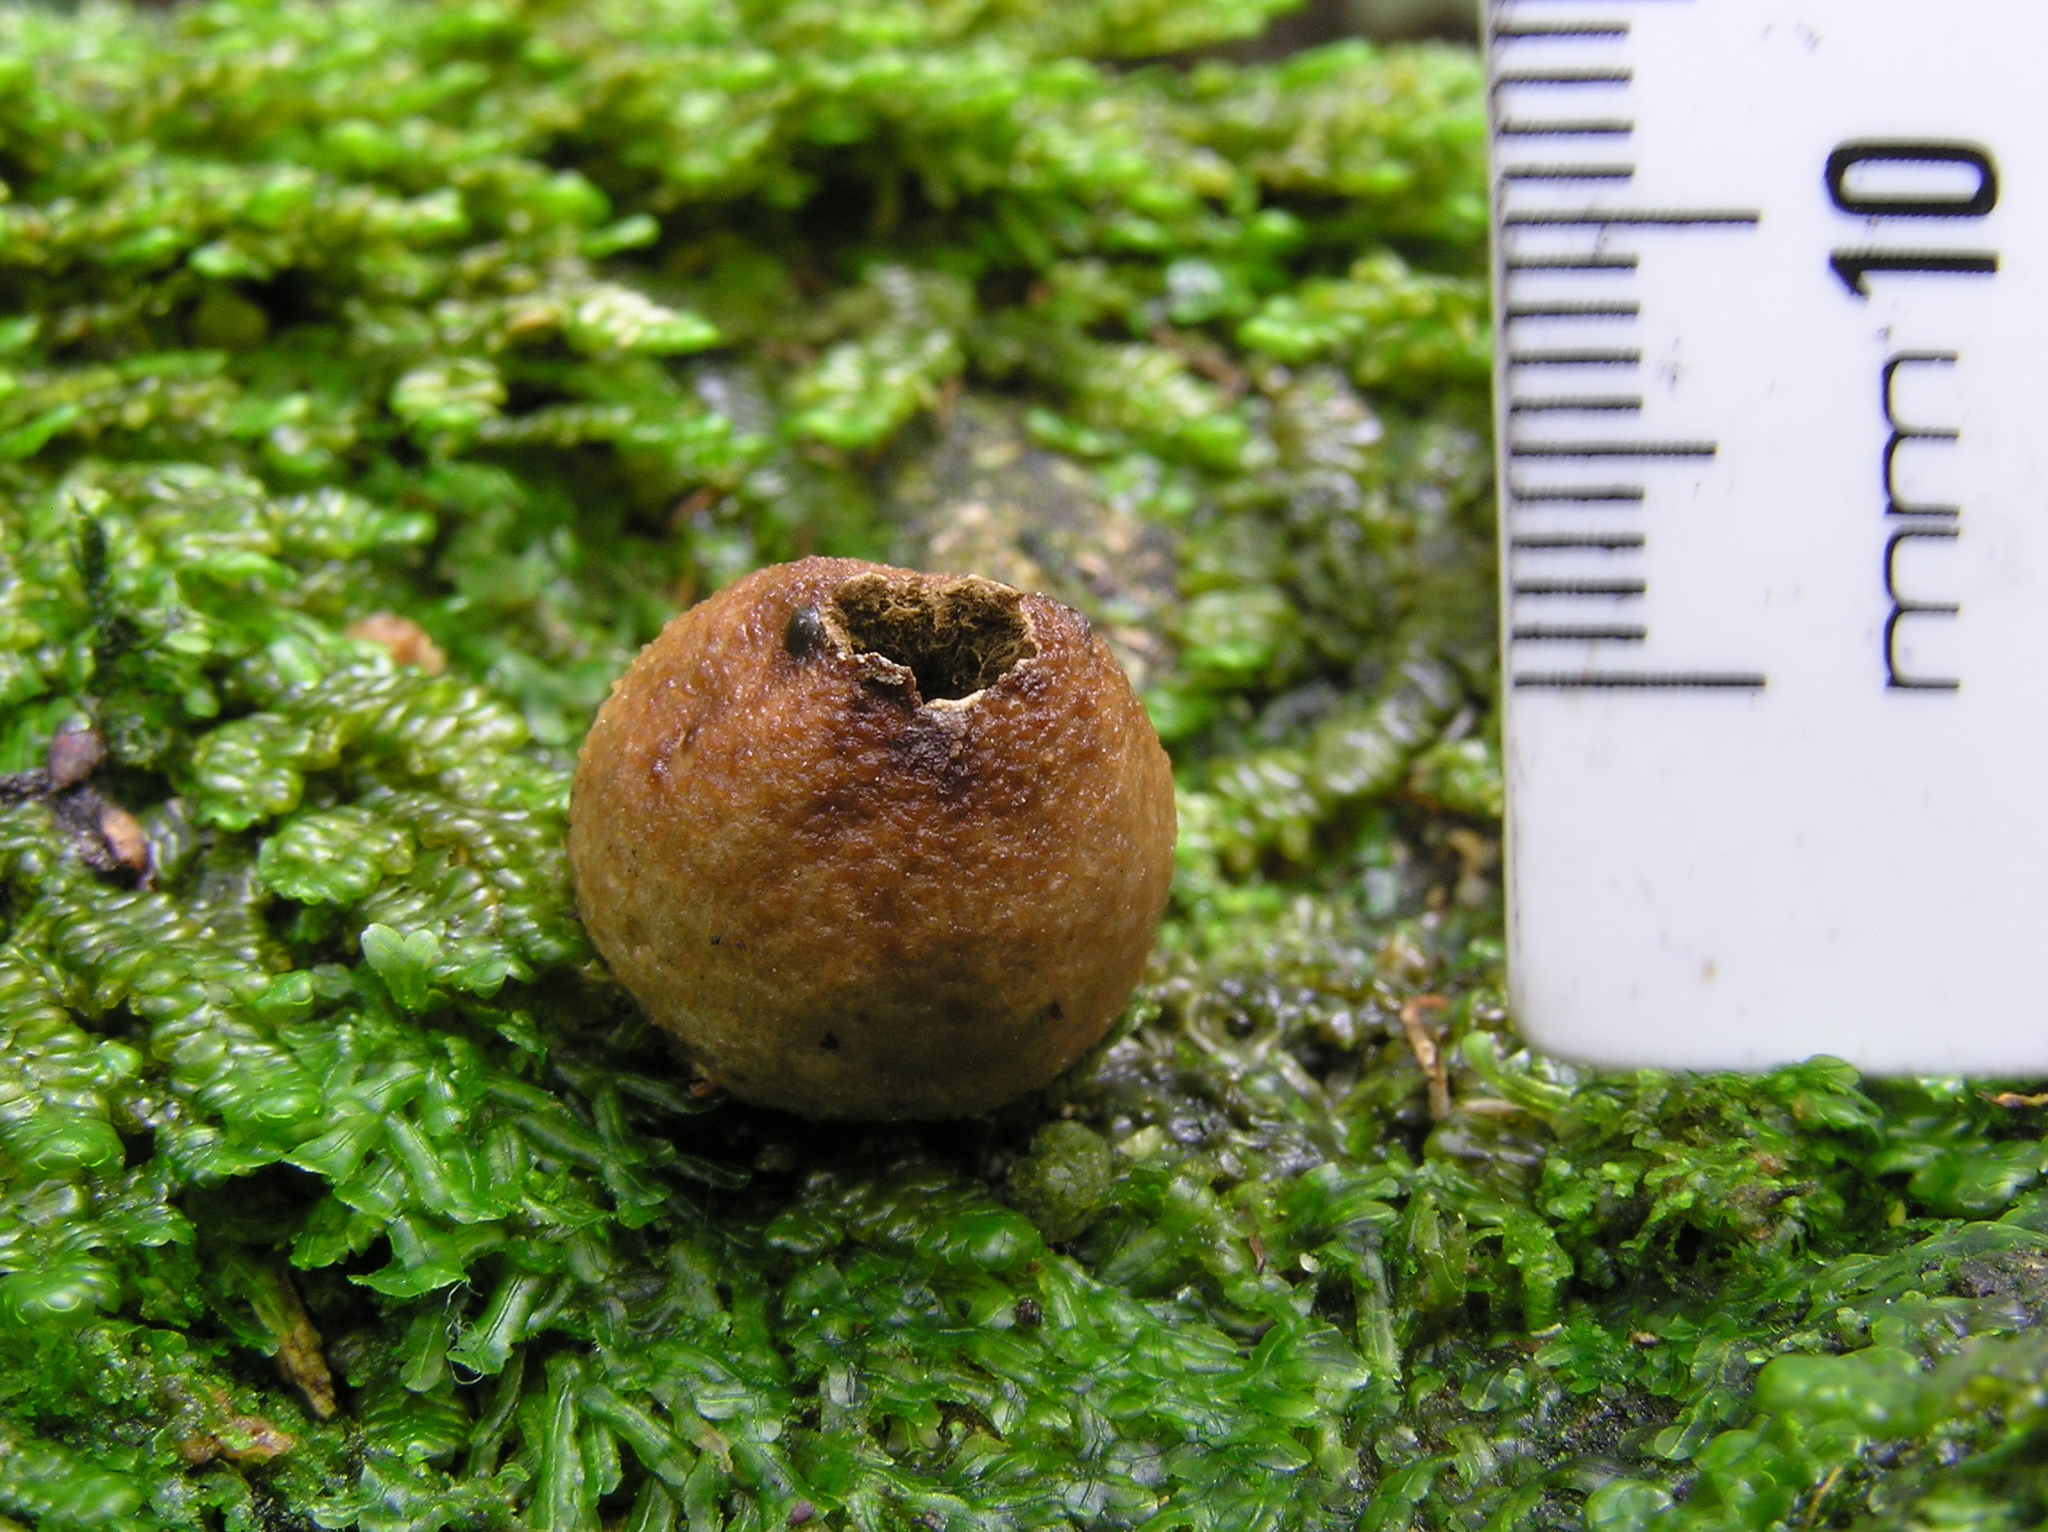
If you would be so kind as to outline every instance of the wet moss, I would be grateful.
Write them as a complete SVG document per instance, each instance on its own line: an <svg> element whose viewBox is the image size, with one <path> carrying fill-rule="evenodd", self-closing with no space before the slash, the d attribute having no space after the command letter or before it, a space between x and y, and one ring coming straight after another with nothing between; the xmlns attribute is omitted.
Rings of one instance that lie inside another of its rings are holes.
<svg viewBox="0 0 2048 1532"><path fill-rule="evenodd" d="M1110 1201L1114 1185L1114 1159L1109 1144L1097 1133L1079 1122L1053 1121L1038 1129L1032 1140L1030 1153L1008 1173L1007 1199L1029 1218L1047 1244L1061 1244L1087 1231Z"/></svg>

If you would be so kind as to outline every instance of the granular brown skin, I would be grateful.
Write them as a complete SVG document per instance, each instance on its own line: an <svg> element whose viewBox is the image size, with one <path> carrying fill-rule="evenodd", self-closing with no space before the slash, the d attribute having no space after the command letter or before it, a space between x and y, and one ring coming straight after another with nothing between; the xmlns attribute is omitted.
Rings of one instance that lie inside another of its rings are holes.
<svg viewBox="0 0 2048 1532"><path fill-rule="evenodd" d="M570 848L581 913L612 970L707 1075L741 1098L816 1118L944 1118L980 1113L1049 1082L1101 1038L1140 977L1167 897L1175 829L1171 769L1137 697L1085 619L1059 603L980 580L916 574L852 560L813 558L759 571L672 621L615 687L583 749L572 800ZM911 669L861 647L854 617L910 603L985 621L955 690L995 677L964 696L925 698Z"/></svg>

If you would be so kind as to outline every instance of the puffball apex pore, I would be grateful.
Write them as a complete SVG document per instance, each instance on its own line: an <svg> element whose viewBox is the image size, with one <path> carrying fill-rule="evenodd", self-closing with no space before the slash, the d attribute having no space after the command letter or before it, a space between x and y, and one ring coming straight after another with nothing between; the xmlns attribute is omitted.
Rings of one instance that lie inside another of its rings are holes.
<svg viewBox="0 0 2048 1532"><path fill-rule="evenodd" d="M1171 768L1137 697L1086 619L1056 602L976 577L930 575L853 560L810 558L758 571L673 620L614 687L583 748L572 796L570 850L581 914L614 973L709 1077L740 1098L816 1118L941 1118L979 1113L1048 1083L1102 1037L1140 977L1167 897L1175 830Z"/></svg>

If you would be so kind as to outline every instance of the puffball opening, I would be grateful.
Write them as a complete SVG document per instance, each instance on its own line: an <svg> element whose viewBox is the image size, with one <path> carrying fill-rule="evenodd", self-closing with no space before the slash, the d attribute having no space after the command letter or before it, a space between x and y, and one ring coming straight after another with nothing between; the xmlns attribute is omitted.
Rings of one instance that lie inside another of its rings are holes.
<svg viewBox="0 0 2048 1532"><path fill-rule="evenodd" d="M981 691L1038 653L1017 591L976 576L941 582L867 573L844 582L826 604L826 621L850 652L872 654L910 671L920 698L926 702L963 700Z"/></svg>

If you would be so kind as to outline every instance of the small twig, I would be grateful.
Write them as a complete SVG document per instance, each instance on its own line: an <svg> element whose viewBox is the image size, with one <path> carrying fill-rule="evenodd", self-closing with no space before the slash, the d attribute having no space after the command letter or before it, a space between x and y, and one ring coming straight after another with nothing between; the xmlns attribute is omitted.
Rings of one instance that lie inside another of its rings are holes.
<svg viewBox="0 0 2048 1532"><path fill-rule="evenodd" d="M1503 1118L1523 1114L1527 1109L1516 1103L1495 1097L1468 1097L1459 1102L1460 1110L1474 1116Z"/></svg>
<svg viewBox="0 0 2048 1532"><path fill-rule="evenodd" d="M1400 1020L1413 1054L1428 1080L1428 1097L1432 1120L1441 1121L1449 1114L1451 1107L1446 1065L1439 1048L1436 1034L1423 1019L1423 1012L1444 1009L1448 1002L1440 995L1422 995L1410 999L1401 1007Z"/></svg>
<svg viewBox="0 0 2048 1532"><path fill-rule="evenodd" d="M1805 1519L1808 1526L1818 1523L1822 1504L1841 1476L1843 1471L1842 1465L1837 1464L1829 1473L1814 1494Z"/></svg>
<svg viewBox="0 0 2048 1532"><path fill-rule="evenodd" d="M1195 371L1219 385L1234 400L1246 391L1249 381L1244 372L1232 364L1222 348L1203 336L1183 333L1164 325L1154 327L1151 338L1156 345L1176 353Z"/></svg>
<svg viewBox="0 0 2048 1532"><path fill-rule="evenodd" d="M299 1390L310 1412L319 1421L331 1420L338 1410L332 1374L323 1353L322 1338L311 1320L296 1289L282 1265L273 1265L268 1272L274 1285L270 1294L279 1328L276 1338L278 1347L274 1360L279 1373Z"/></svg>

